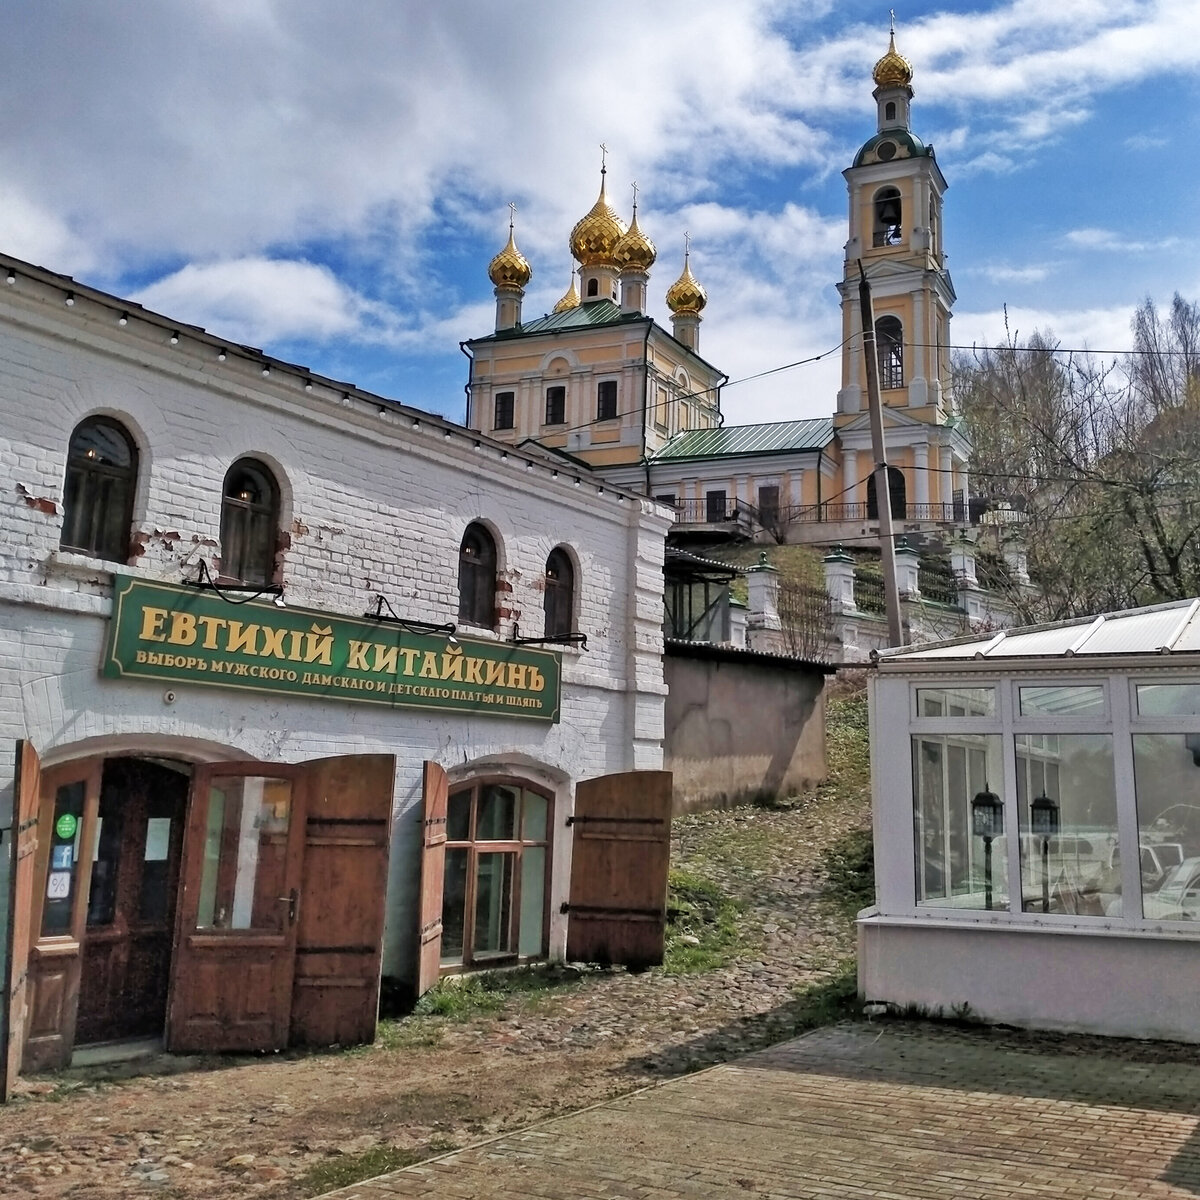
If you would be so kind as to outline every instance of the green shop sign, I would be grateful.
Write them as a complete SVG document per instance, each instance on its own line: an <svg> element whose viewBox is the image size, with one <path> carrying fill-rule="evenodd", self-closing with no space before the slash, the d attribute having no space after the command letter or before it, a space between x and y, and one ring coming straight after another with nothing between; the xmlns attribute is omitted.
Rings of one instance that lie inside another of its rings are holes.
<svg viewBox="0 0 1200 1200"><path fill-rule="evenodd" d="M463 712L559 722L561 695L561 654L493 641L458 637L453 645L443 636L412 633L397 623L345 617L258 601L233 604L208 591L118 577L102 673L109 678L136 678L260 691L319 699Z"/></svg>

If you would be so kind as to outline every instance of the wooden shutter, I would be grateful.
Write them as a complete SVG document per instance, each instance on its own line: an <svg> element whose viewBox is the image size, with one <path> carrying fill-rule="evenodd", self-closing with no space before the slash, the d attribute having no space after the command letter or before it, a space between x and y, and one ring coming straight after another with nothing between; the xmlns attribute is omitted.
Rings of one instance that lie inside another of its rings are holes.
<svg viewBox="0 0 1200 1200"><path fill-rule="evenodd" d="M0 1066L0 1102L7 1101L20 1066L24 1040L27 996L27 976L33 903L34 871L40 792L40 758L28 740L18 740L16 750L8 907L7 967L4 983L4 1012L0 1014L0 1043L3 1056Z"/></svg>
<svg viewBox="0 0 1200 1200"><path fill-rule="evenodd" d="M392 755L357 755L324 759L304 765L308 790L305 843L290 1025L289 1045L352 1045L375 1040L386 899L395 760Z"/></svg>
<svg viewBox="0 0 1200 1200"><path fill-rule="evenodd" d="M416 995L420 996L437 982L439 973L442 927L442 898L446 843L446 825L448 801L448 782L444 768L428 760L424 765L424 803L423 848L421 864L421 887L418 930L418 965Z"/></svg>
<svg viewBox="0 0 1200 1200"><path fill-rule="evenodd" d="M634 771L582 781L576 786L574 814L567 820L573 831L570 897L565 909L568 914L567 955L568 960L621 964L637 969L663 962L672 795L672 773L661 771Z"/></svg>

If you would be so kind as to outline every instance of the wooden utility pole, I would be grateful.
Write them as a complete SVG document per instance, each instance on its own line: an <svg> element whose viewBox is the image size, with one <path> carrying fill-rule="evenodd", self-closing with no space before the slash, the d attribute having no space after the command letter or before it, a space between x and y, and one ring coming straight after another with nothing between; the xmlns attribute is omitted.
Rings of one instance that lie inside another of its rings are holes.
<svg viewBox="0 0 1200 1200"><path fill-rule="evenodd" d="M871 290L859 259L860 282L859 293L873 455L875 460L874 474L889 646L897 647L905 644L896 571L894 533L889 474L886 456Z"/></svg>

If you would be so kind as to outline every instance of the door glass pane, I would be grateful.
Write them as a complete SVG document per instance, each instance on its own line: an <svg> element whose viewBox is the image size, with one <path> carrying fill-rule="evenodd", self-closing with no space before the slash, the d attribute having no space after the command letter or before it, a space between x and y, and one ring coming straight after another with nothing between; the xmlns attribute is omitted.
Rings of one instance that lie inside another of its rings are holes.
<svg viewBox="0 0 1200 1200"><path fill-rule="evenodd" d="M1121 916L1121 885L1112 740L1108 734L1063 734L1059 735L1018 735L1015 741L1018 788L1023 906L1024 911L1090 915Z"/></svg>
<svg viewBox="0 0 1200 1200"><path fill-rule="evenodd" d="M1135 785L1144 918L1156 921L1195 921L1200 919L1200 737L1194 733L1137 734L1133 738Z"/></svg>
<svg viewBox="0 0 1200 1200"><path fill-rule="evenodd" d="M524 821L523 838L528 841L545 841L547 834L547 813L548 803L546 798L537 793L526 791L524 795Z"/></svg>
<svg viewBox="0 0 1200 1200"><path fill-rule="evenodd" d="M513 953L511 910L513 885L514 853L479 853L477 859L474 922L473 955L476 960Z"/></svg>
<svg viewBox="0 0 1200 1200"><path fill-rule="evenodd" d="M215 779L209 786L204 857L196 928L213 929L282 931L288 912L285 889L287 840L291 811L291 781L266 777L244 777Z"/></svg>
<svg viewBox="0 0 1200 1200"><path fill-rule="evenodd" d="M116 904L117 885L123 821L119 794L110 789L104 789L101 794L94 847L87 915L87 927L105 926L113 922Z"/></svg>
<svg viewBox="0 0 1200 1200"><path fill-rule="evenodd" d="M50 851L44 902L41 934L45 937L70 933L72 907L77 875L77 863L86 787L83 780L59 786L56 792L51 831Z"/></svg>
<svg viewBox="0 0 1200 1200"><path fill-rule="evenodd" d="M470 816L472 792L467 790L450 794L448 800L447 827L447 838L451 841L465 841L470 839Z"/></svg>
<svg viewBox="0 0 1200 1200"><path fill-rule="evenodd" d="M974 909L1007 909L1007 841L1003 835L985 839L975 834L971 808L974 797L982 791L997 792L1002 773L999 736L956 733L921 735L913 738L913 767L916 897L918 905Z"/></svg>
<svg viewBox="0 0 1200 1200"><path fill-rule="evenodd" d="M448 848L446 852L443 883L442 931L440 961L444 964L457 964L463 961L465 910L468 852L465 848Z"/></svg>
<svg viewBox="0 0 1200 1200"><path fill-rule="evenodd" d="M499 785L487 785L481 794L475 841L514 840L516 827L517 790Z"/></svg>
<svg viewBox="0 0 1200 1200"><path fill-rule="evenodd" d="M169 906L168 901L170 845L172 832L172 822L170 817L147 817L140 896L139 901L139 917L142 921L160 922L166 919Z"/></svg>
<svg viewBox="0 0 1200 1200"><path fill-rule="evenodd" d="M519 953L524 956L539 956L547 953L544 938L544 904L546 848L540 847L525 847L522 855L521 872L521 903L519 941Z"/></svg>

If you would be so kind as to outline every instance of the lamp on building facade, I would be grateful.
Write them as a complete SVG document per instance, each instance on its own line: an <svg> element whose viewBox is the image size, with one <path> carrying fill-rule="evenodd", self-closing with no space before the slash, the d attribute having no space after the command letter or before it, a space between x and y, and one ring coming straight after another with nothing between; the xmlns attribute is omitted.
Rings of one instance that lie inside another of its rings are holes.
<svg viewBox="0 0 1200 1200"><path fill-rule="evenodd" d="M1060 805L1048 796L1043 789L1042 793L1030 803L1030 822L1033 835L1041 837L1043 913L1049 912L1048 845L1050 838L1058 834L1060 823Z"/></svg>
<svg viewBox="0 0 1200 1200"><path fill-rule="evenodd" d="M976 794L971 802L973 834L982 838L985 852L985 908L990 911L993 906L992 879L992 842L995 837L1004 835L1004 812L1003 805L998 795L990 790L985 782L984 790Z"/></svg>

